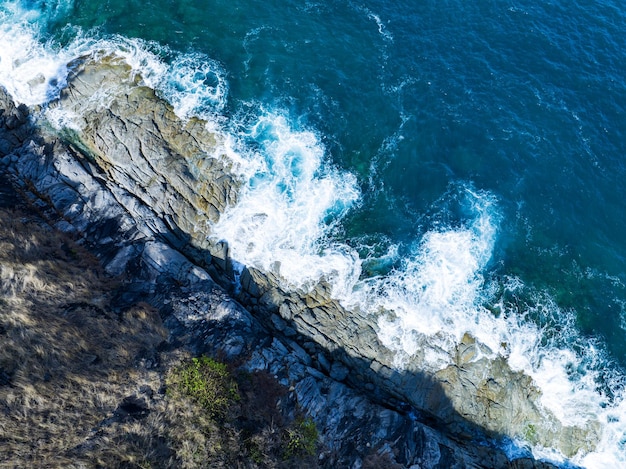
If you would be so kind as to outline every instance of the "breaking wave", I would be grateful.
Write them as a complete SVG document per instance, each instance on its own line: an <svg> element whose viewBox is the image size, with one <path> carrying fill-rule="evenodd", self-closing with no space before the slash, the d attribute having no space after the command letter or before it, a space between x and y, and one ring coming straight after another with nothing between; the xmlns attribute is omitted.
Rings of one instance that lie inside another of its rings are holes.
<svg viewBox="0 0 626 469"><path fill-rule="evenodd" d="M331 284L333 295L346 306L368 312L383 344L396 353L398 368L418 352L423 354L424 367L435 371L449 365L454 348L467 332L487 346L487 356L505 356L512 368L529 374L542 391L542 403L565 424L582 425L597 420L602 426L602 440L594 453L577 455L572 462L589 467L616 467L626 464L626 404L621 393L623 377L607 356L601 343L584 338L575 329L573 312L560 309L547 293L533 290L516 277L494 275L498 261L494 256L502 216L496 195L460 180L442 198L462 215L449 223L442 207L434 216L429 229L408 246L390 242L383 253L364 260L340 235L341 221L362 203L358 177L333 165L317 131L303 126L283 109L253 102L254 112L234 122L224 118L229 89L226 70L216 61L199 53L178 53L158 44L137 39L73 31L73 39L63 46L45 38L36 25L40 11L23 9L18 2L9 2L0 8L0 82L17 102L42 106L58 97L66 83L72 60L87 55L100 56L113 55L123 58L143 81L171 103L180 118L203 117L213 129L223 132L233 168L244 183L237 205L228 208L216 225L210 227L211 236L228 241L234 260L274 273L289 287L307 289L323 279ZM363 262L385 264L384 274L364 275ZM392 40L378 16L370 13L381 34ZM541 448L532 448L537 455L557 460L559 456ZM58 126L72 120L58 115Z"/></svg>

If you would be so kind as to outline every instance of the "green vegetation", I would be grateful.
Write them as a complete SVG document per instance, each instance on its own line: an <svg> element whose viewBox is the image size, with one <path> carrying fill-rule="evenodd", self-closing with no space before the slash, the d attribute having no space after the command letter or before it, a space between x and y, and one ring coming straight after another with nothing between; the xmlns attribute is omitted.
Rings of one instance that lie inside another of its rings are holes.
<svg viewBox="0 0 626 469"><path fill-rule="evenodd" d="M286 430L286 440L285 457L289 458L297 456L311 456L315 454L318 437L318 431L316 426L311 418L298 418L294 423L293 427Z"/></svg>
<svg viewBox="0 0 626 469"><path fill-rule="evenodd" d="M530 423L528 424L527 424L524 430L524 439L529 442L533 444L537 443L537 430L534 424Z"/></svg>
<svg viewBox="0 0 626 469"><path fill-rule="evenodd" d="M286 397L286 390L267 372L250 373L240 370L231 374L227 365L207 356L192 358L183 358L170 368L166 376L168 409L166 420L173 421L183 418L185 425L183 432L169 432L170 446L181 460L190 467L245 467L282 468L317 467L318 431L312 419L301 416L287 420L277 407L282 399ZM297 411L297 404L293 402L287 406ZM182 423L170 426L181 428Z"/></svg>
<svg viewBox="0 0 626 469"><path fill-rule="evenodd" d="M211 418L224 417L230 405L239 398L237 384L228 371L226 365L205 356L195 357L176 368L169 374L168 384L171 393L179 392L190 398L202 407Z"/></svg>
<svg viewBox="0 0 626 469"><path fill-rule="evenodd" d="M46 224L36 212L24 208L0 210L0 340L0 405L5 413L0 430L3 447L0 453L0 467L32 467L34 460L42 467L224 468L300 469L317 467L317 431L311 419L291 417L299 413L295 397L269 372L230 371L234 368L206 356L191 358L185 344L175 347L161 347L169 337L158 310L147 302L121 306L115 301L125 279L111 279L88 250Z"/></svg>

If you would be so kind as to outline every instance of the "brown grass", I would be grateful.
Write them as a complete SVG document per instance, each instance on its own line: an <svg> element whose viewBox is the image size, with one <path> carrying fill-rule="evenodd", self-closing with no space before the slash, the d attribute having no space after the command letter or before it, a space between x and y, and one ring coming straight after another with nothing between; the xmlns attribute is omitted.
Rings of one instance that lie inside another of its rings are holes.
<svg viewBox="0 0 626 469"><path fill-rule="evenodd" d="M0 468L44 467L49 468L284 468L317 467L316 455L288 456L285 439L298 423L282 414L294 415L296 403L289 403L284 388L268 373L248 373L231 370L240 395L220 418L212 417L190 398L166 392L168 377L191 357L183 350L159 351L167 336L157 310L145 302L119 312L112 303L115 291L124 284L108 277L92 254L67 236L52 229L28 209L0 209Z"/></svg>
<svg viewBox="0 0 626 469"><path fill-rule="evenodd" d="M94 256L66 236L51 229L29 211L0 209L0 343L0 440L3 449L0 453L0 464L4 467L69 467L72 451L91 437L95 430L113 415L121 400L137 392L141 385L161 387L159 373L138 366L137 357L147 350L154 350L167 336L157 312L146 304L140 304L120 315L112 313L107 307L117 282L105 275Z"/></svg>

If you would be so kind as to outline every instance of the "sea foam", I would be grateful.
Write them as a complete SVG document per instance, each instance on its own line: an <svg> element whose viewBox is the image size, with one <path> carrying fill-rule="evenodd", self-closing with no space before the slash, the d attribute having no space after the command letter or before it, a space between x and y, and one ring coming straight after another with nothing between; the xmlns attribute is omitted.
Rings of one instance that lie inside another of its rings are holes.
<svg viewBox="0 0 626 469"><path fill-rule="evenodd" d="M210 126L225 133L223 152L244 184L237 204L228 208L216 225L208 227L213 238L228 241L234 260L276 273L288 287L308 289L324 278L332 285L333 295L348 307L357 307L369 313L383 343L396 353L398 369L413 355L424 337L432 346L424 356L424 367L436 370L451 364L451 352L465 333L470 333L487 346L491 356L504 355L513 369L526 372L542 390L541 403L567 425L583 425L597 419L602 425L601 442L593 453L577 455L572 462L591 468L626 466L626 404L621 393L622 374L617 370L614 377L600 376L600 371L608 361L601 344L581 336L574 327L573 312L561 310L547 293L535 291L516 277L489 278L490 267L499 261L493 258L501 219L496 196L459 181L455 197L459 197L466 218L454 223L440 223L418 236L410 247L390 243L379 262L398 267L370 277L362 276L362 261L355 250L335 236L344 216L358 207L361 199L356 176L333 166L317 132L298 124L284 110L255 105L259 112L242 122L228 123L219 115L225 108L228 97L227 73L220 64L203 55L175 53L158 44L116 36L100 37L76 31L75 39L63 47L42 40L36 25L38 12L22 9L16 1L0 7L0 82L19 103L44 105L55 98L66 84L69 63L80 56L113 54L125 60L145 83L171 102L178 115L185 119L197 115L208 120ZM533 448L536 455L556 460L559 456L539 448ZM72 116L57 116L59 126L69 125ZM550 315L552 322L537 322L537 316ZM383 34L384 28L378 17L372 17ZM610 392L600 389L601 381Z"/></svg>
<svg viewBox="0 0 626 469"><path fill-rule="evenodd" d="M324 278L331 283L335 294L343 293L352 285L360 273L360 262L355 251L344 244L329 241L333 226L359 199L359 190L354 175L336 169L326 161L323 146L314 132L294 128L284 114L276 111L265 111L240 135L246 146L240 146L237 170L244 183L238 204L228 208L217 224L211 227L212 237L229 241L232 257L240 262L275 273L290 287L308 289Z"/></svg>
<svg viewBox="0 0 626 469"><path fill-rule="evenodd" d="M194 116L215 120L226 104L228 93L228 85L225 72L219 63L202 54L194 53L177 53L158 43L115 35L101 36L96 32L86 33L79 28L67 33L74 38L62 47L50 40L43 40L43 35L37 22L46 11L24 8L20 2L10 2L0 8L0 84L6 88L16 102L28 105L44 105L59 97L60 90L66 86L70 63L77 58L90 56L96 60L106 56L115 56L127 63L144 84L152 88L172 105L177 115L183 119ZM52 15L68 7L69 2L51 5L47 14ZM55 120L69 125L69 120L57 117Z"/></svg>
<svg viewBox="0 0 626 469"><path fill-rule="evenodd" d="M55 98L66 83L68 57L63 51L51 50L50 46L41 43L38 38L38 31L25 20L31 17L24 12L20 12L21 22L13 22L13 16L5 11L0 11L0 82L16 101L29 105L41 104Z"/></svg>

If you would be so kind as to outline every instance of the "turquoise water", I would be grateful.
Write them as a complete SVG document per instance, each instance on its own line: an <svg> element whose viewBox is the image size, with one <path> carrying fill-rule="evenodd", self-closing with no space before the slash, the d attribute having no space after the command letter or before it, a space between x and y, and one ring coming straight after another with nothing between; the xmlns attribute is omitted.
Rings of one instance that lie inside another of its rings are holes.
<svg viewBox="0 0 626 469"><path fill-rule="evenodd" d="M626 222L624 198L626 191L626 8L616 1L412 1L384 2L380 0L311 2L269 0L101 1L4 2L3 41L23 30L36 42L27 58L68 56L97 47L139 48L169 69L156 87L186 115L200 114L237 140L236 149L249 158L249 196L216 230L241 251L241 261L270 268L278 258L282 274L294 285L308 285L320 275L333 278L334 292L346 304L374 304L397 312L399 323L376 319L387 344L400 355L411 352L410 339L397 339L407 332L434 333L438 326L460 336L466 329L486 340L525 343L516 362L541 382L545 358L558 349L574 353L561 363L573 388L592 387L602 408L621 405L626 349ZM2 76L25 101L42 101L17 86L29 77L16 66ZM616 430L603 450L624 462L623 432ZM476 325L485 314L507 323L498 337ZM330 267L302 275L302 259L322 255ZM268 219L283 220L278 234L251 218L264 205ZM236 245L241 237L254 240L256 248ZM268 193L265 188L281 200L268 209ZM46 100L56 92L51 84ZM60 72L52 66L46 76Z"/></svg>

